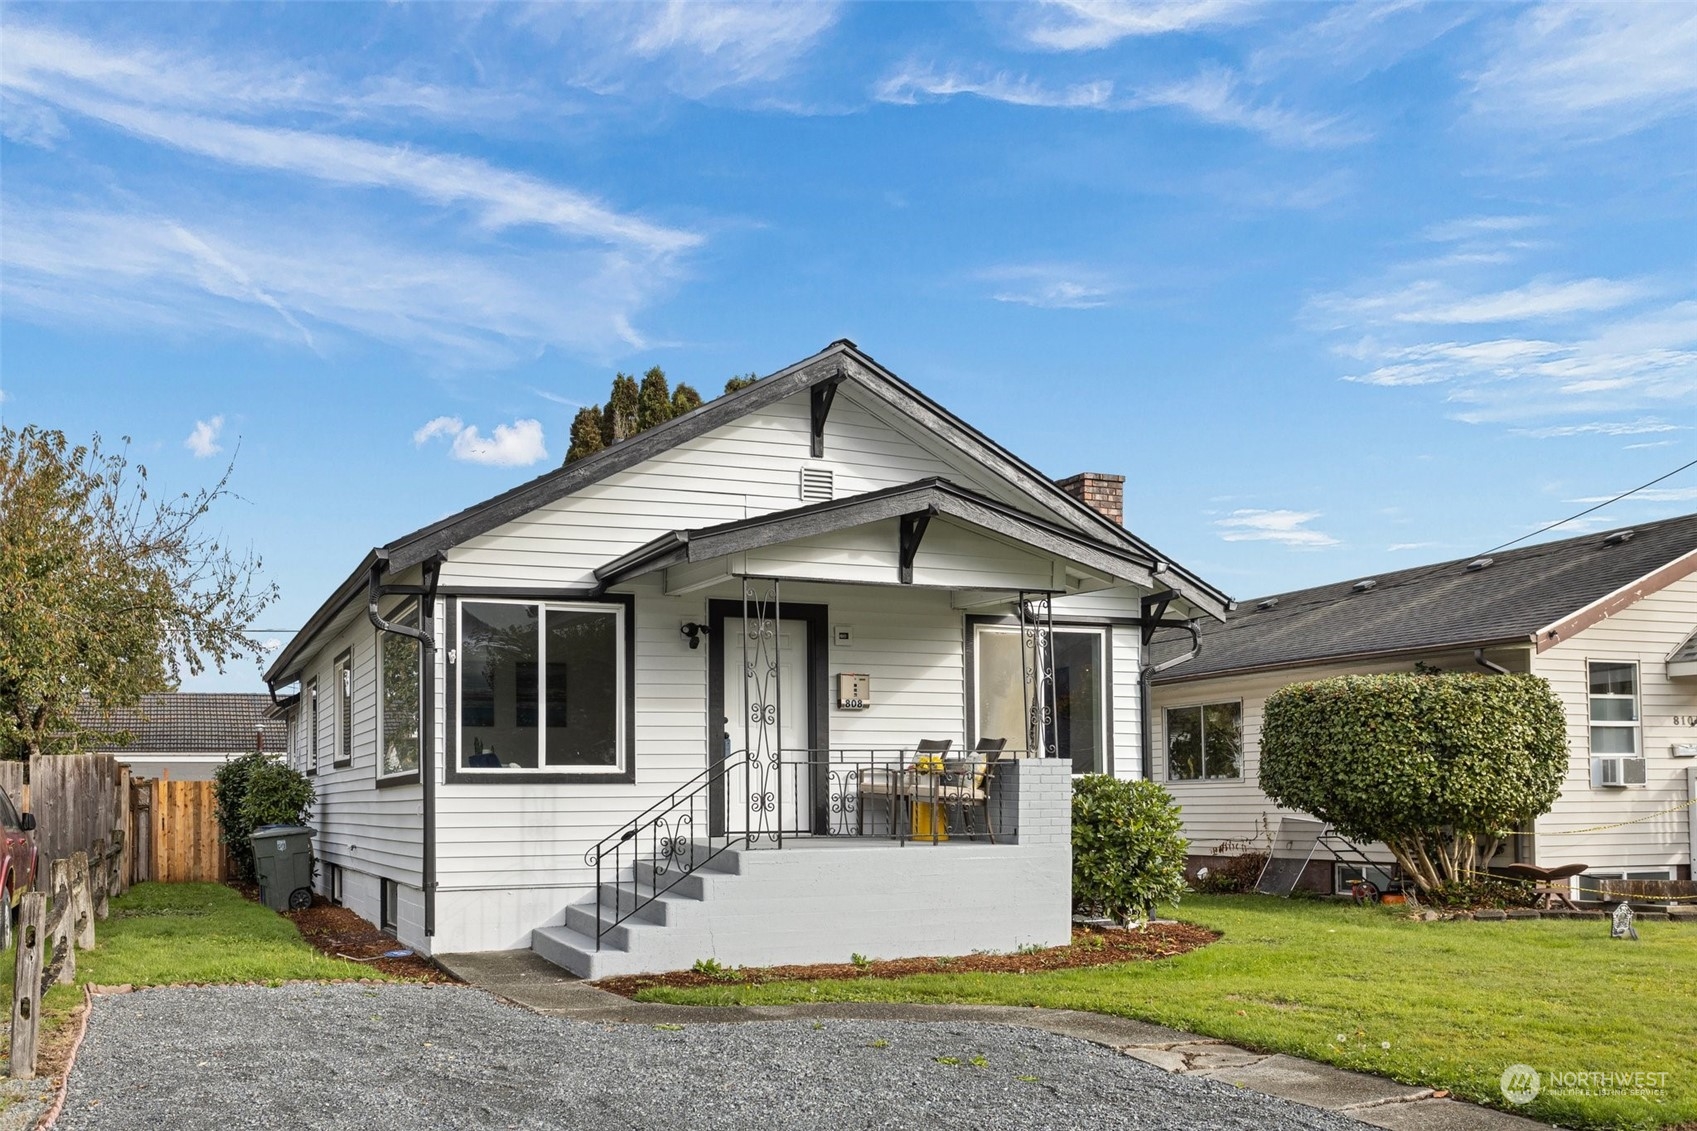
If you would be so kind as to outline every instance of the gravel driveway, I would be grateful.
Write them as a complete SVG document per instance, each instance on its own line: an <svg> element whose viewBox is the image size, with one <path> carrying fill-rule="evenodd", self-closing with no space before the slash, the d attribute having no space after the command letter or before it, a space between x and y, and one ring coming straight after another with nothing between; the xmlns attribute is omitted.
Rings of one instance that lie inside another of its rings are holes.
<svg viewBox="0 0 1697 1131"><path fill-rule="evenodd" d="M752 1129L780 1128L979 1128L1298 1129L1360 1131L1354 1120L1198 1078L1173 1075L1081 1041L992 1024L842 1021L671 1025L601 1024L539 1016L464 987L297 985L280 988L240 987L166 988L97 999L59 1126L67 1130L123 1128L228 1131L238 1128L408 1129L415 1128Z"/></svg>

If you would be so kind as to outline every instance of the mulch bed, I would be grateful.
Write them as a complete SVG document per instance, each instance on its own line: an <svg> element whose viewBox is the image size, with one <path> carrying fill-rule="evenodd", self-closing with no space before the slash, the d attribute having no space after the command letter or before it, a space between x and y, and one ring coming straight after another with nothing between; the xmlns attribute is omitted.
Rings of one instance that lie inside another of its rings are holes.
<svg viewBox="0 0 1697 1131"><path fill-rule="evenodd" d="M594 985L629 998L653 987L696 988L732 984L762 984L772 982L895 978L920 974L995 973L1032 973L1174 957L1219 939L1219 933L1184 923L1156 923L1139 930L1074 928L1072 944L1025 953L978 953L955 957L928 957L870 961L864 964L842 963L728 969L715 975L683 970L665 974L620 976L597 981Z"/></svg>
<svg viewBox="0 0 1697 1131"><path fill-rule="evenodd" d="M381 958L385 952L408 948L347 908L333 905L316 896L311 909L286 912L307 942L328 955L357 961L363 965L393 976L428 982L449 983L457 981L427 958L415 953L405 958Z"/></svg>

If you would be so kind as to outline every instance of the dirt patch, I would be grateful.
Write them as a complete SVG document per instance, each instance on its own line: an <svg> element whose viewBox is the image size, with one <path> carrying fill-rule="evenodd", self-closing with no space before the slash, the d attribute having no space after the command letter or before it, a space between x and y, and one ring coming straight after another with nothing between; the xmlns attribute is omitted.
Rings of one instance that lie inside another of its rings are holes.
<svg viewBox="0 0 1697 1131"><path fill-rule="evenodd" d="M1032 973L1173 957L1208 944L1221 937L1215 932L1186 923L1159 923L1137 930L1075 928L1071 945L1011 954L979 953L955 957L928 957L831 964L730 968L708 972L682 971L664 974L613 977L593 983L599 987L630 998L652 987L696 988L730 984L762 984L772 982L896 978L921 974L996 973Z"/></svg>
<svg viewBox="0 0 1697 1131"><path fill-rule="evenodd" d="M351 960L393 976L435 983L449 983L457 981L427 958L415 953L399 958L383 957L388 952L410 949L347 908L334 905L315 897L313 906L306 910L286 912L286 917L293 921L306 941L328 955Z"/></svg>

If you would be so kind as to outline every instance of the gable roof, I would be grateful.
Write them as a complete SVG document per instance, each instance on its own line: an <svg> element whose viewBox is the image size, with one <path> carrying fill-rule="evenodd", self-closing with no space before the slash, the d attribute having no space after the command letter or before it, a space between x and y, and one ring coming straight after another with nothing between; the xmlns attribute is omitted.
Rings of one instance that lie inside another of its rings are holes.
<svg viewBox="0 0 1697 1131"><path fill-rule="evenodd" d="M1063 491L1049 478L897 377L848 340L840 338L816 354L601 451L551 471L374 549L308 621L266 670L265 679L272 682L282 678L344 607L364 592L370 570L381 561L390 573L404 570L723 425L824 382L845 382L913 422L925 434L1001 477L1051 521L1080 531L1090 538L1157 565L1161 582L1206 615L1221 618L1231 599L1142 540Z"/></svg>
<svg viewBox="0 0 1697 1131"><path fill-rule="evenodd" d="M101 742L88 745L89 752L135 753L244 753L255 749L256 730L264 732L266 751L283 751L286 738L286 726L282 719L266 717L272 702L264 693L210 693L176 692L143 695L138 707L117 708L105 714L91 702L84 701L74 710L78 724L103 731L128 731L134 736L132 743Z"/></svg>
<svg viewBox="0 0 1697 1131"><path fill-rule="evenodd" d="M1496 553L1486 558L1465 558L1244 601L1222 624L1205 626L1198 657L1156 678L1156 683L1182 682L1210 676L1442 648L1476 647L1518 642L1544 649L1682 576L1697 571L1697 513L1637 526L1629 534L1603 532ZM1469 569L1478 560L1490 564Z"/></svg>

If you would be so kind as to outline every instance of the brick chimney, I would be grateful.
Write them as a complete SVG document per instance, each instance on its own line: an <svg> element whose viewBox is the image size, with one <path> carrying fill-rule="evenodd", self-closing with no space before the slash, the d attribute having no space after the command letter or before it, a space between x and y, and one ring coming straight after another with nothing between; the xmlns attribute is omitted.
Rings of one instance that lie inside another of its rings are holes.
<svg viewBox="0 0 1697 1131"><path fill-rule="evenodd" d="M1084 472L1057 481L1057 485L1068 494L1119 525L1124 525L1123 496L1125 476L1094 472Z"/></svg>

